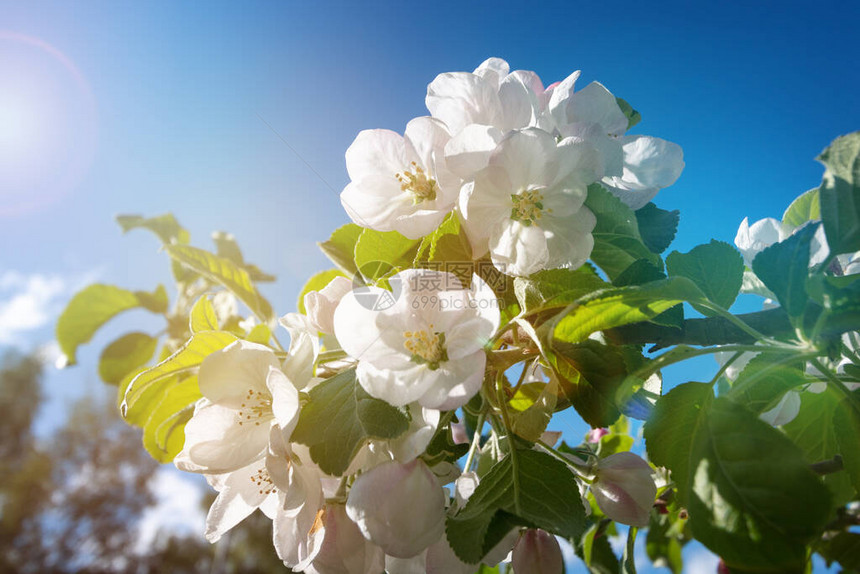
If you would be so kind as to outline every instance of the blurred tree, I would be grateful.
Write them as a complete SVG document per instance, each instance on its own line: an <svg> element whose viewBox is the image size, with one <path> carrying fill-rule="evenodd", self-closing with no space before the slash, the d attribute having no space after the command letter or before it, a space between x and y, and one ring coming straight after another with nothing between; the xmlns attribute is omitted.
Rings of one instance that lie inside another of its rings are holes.
<svg viewBox="0 0 860 574"><path fill-rule="evenodd" d="M158 466L140 446L140 431L121 421L112 402L106 398L85 398L72 405L66 424L49 437L36 438L32 428L43 398L41 387L42 365L36 358L7 354L0 363L0 572L130 572L223 573L287 571L274 552L271 542L271 522L257 513L213 547L199 535L181 537L169 532L158 532L152 548L142 553L137 552L140 520L145 509L156 503L149 484ZM211 496L202 502L209 507Z"/></svg>

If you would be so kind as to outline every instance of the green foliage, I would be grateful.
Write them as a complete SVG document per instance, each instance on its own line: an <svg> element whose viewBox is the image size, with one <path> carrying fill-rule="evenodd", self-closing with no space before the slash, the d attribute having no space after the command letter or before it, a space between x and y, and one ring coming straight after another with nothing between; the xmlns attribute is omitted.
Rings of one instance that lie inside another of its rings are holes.
<svg viewBox="0 0 860 574"><path fill-rule="evenodd" d="M617 420L621 413L616 398L628 373L623 356L619 349L593 341L587 341L577 344L572 344L561 341L553 341L548 358L558 377L561 391L583 419L594 428L609 426Z"/></svg>
<svg viewBox="0 0 860 574"><path fill-rule="evenodd" d="M670 469L682 500L686 500L690 517L690 526L697 539L722 557L730 567L777 572L802 571L806 560L805 545L812 541L826 521L830 512L830 497L828 491L807 465L800 450L780 432L761 421L753 414L727 398L713 398L710 386L702 383L688 383L675 389L658 401L657 406L645 429L646 444L651 460Z"/></svg>
<svg viewBox="0 0 860 574"><path fill-rule="evenodd" d="M157 461L163 463L171 462L182 449L184 442L184 427L193 414L195 402L202 397L196 376L191 376L167 387L156 407L152 411L143 427L143 444L149 454Z"/></svg>
<svg viewBox="0 0 860 574"><path fill-rule="evenodd" d="M698 431L704 424L714 397L711 386L705 383L689 382L676 387L657 401L653 413L644 427L644 437L649 458L654 464L671 469L673 481L678 485L677 493L681 502L686 503L691 476L696 468L697 456L695 441Z"/></svg>
<svg viewBox="0 0 860 574"><path fill-rule="evenodd" d="M627 118L628 120L628 124L627 129L630 129L641 121L641 114L637 111L625 100L619 97L616 97L616 101L619 107Z"/></svg>
<svg viewBox="0 0 860 574"><path fill-rule="evenodd" d="M402 411L368 395L357 381L354 368L338 374L315 386L309 393L309 401L303 406L298 423L292 435L292 440L310 447L311 456L324 472L337 476L343 474L361 447L371 438L392 439L407 431L409 420Z"/></svg>
<svg viewBox="0 0 860 574"><path fill-rule="evenodd" d="M189 328L192 334L195 334L204 331L218 331L219 327L218 320L212 303L208 296L203 296L198 299L192 308L189 321Z"/></svg>
<svg viewBox="0 0 860 574"><path fill-rule="evenodd" d="M729 398L756 414L764 412L775 405L787 391L800 387L809 381L805 375L803 362L795 359L789 355L790 362L786 362L784 356L780 362L773 354L769 353L752 358L737 378L728 394Z"/></svg>
<svg viewBox="0 0 860 574"><path fill-rule="evenodd" d="M163 313L167 306L167 295L162 285L152 294L144 292L133 292L115 286L102 284L92 284L79 292L73 297L59 318L56 328L56 337L61 349L68 359L68 365L76 364L76 351L79 346L89 341L101 326L120 313L132 309L141 307L157 313Z"/></svg>
<svg viewBox="0 0 860 574"><path fill-rule="evenodd" d="M395 231L381 232L370 229L364 229L359 236L355 244L354 259L356 266L366 280L373 281L384 277L395 271L410 267L418 250L420 242L416 240L411 240Z"/></svg>
<svg viewBox="0 0 860 574"><path fill-rule="evenodd" d="M860 569L860 534L852 532L840 532L820 543L816 548L826 560L829 567L833 562L837 562L843 569L843 573L855 572Z"/></svg>
<svg viewBox="0 0 860 574"><path fill-rule="evenodd" d="M808 191L797 197L789 206L784 213L782 220L784 224L794 228L799 227L810 221L821 220L819 193L819 189L815 188Z"/></svg>
<svg viewBox="0 0 860 574"><path fill-rule="evenodd" d="M204 250L190 246L180 245L169 245L164 248L172 258L195 271L212 283L221 285L229 290L265 323L273 320L273 312L270 304L257 290L248 272L229 259L215 255Z"/></svg>
<svg viewBox="0 0 860 574"><path fill-rule="evenodd" d="M572 343L584 341L590 334L594 332L652 319L681 302L702 303L706 301L700 290L689 280L683 277L673 277L660 281L656 281L640 286L631 286L605 290L579 300L578 304L566 309L555 323L552 335L554 339Z"/></svg>
<svg viewBox="0 0 860 574"><path fill-rule="evenodd" d="M351 223L343 226L335 230L328 241L318 243L318 245L325 255L341 270L348 276L353 276L359 271L355 263L355 247L363 228L355 224Z"/></svg>
<svg viewBox="0 0 860 574"><path fill-rule="evenodd" d="M514 283L514 288L521 310L527 313L532 313L543 310L567 306L582 297L593 292L610 286L596 275L594 271L588 266L583 266L577 269L556 269L540 271L527 278L515 278Z"/></svg>
<svg viewBox="0 0 860 574"><path fill-rule="evenodd" d="M801 408L797 416L783 427L784 432L802 452L807 463L812 464L832 459L838 454L845 460L857 461L857 448L860 443L860 436L856 427L852 428L852 414L846 403L835 392L824 392L820 393L804 392L801 397ZM824 482L830 490L834 505L841 506L856 496L850 472L841 471L828 474L823 477Z"/></svg>
<svg viewBox="0 0 860 574"><path fill-rule="evenodd" d="M732 305L738 294L743 280L744 264L742 256L732 245L712 239L710 243L694 247L690 252L683 254L674 250L666 259L667 272L669 276L683 276L693 281L710 301L726 309Z"/></svg>
<svg viewBox="0 0 860 574"><path fill-rule="evenodd" d="M101 379L107 383L117 385L130 373L149 362L154 355L158 344L158 340L145 333L133 332L124 335L114 341L104 348L100 356L98 369Z"/></svg>
<svg viewBox="0 0 860 574"><path fill-rule="evenodd" d="M790 316L796 317L802 313L808 300L806 288L810 256L810 244L818 225L808 225L787 239L762 250L752 262L753 270L758 277L777 297L782 306Z"/></svg>
<svg viewBox="0 0 860 574"><path fill-rule="evenodd" d="M826 168L820 191L820 208L828 244L833 254L839 254L860 251L860 132L854 132L834 140L817 158Z"/></svg>
<svg viewBox="0 0 860 574"><path fill-rule="evenodd" d="M447 521L447 535L449 543L457 556L466 563L476 563L516 525L541 528L551 533L570 538L580 536L585 528L585 515L576 482L565 464L544 453L531 450L517 450L515 455L508 455L494 466L484 477L464 507Z"/></svg>
<svg viewBox="0 0 860 574"><path fill-rule="evenodd" d="M637 259L647 259L659 268L663 266L659 256L651 251L643 242L635 213L617 198L599 184L593 184L588 187L588 194L585 204L596 216L597 222L592 234L594 238L594 246L590 258L612 280Z"/></svg>
<svg viewBox="0 0 860 574"><path fill-rule="evenodd" d="M228 232L217 231L212 234L213 241L216 246L216 252L218 256L228 259L246 271L253 282L272 282L276 280L275 276L266 273L261 270L255 265L246 262L238 245L233 235Z"/></svg>
<svg viewBox="0 0 860 574"><path fill-rule="evenodd" d="M644 244L654 253L661 253L666 250L675 237L680 219L680 212L676 210L669 211L658 208L654 203L650 202L635 212L639 230Z"/></svg>
<svg viewBox="0 0 860 574"><path fill-rule="evenodd" d="M472 261L471 245L455 211L447 216L436 230L422 240L415 258L415 265L418 266L430 263L459 262L467 262Z"/></svg>
<svg viewBox="0 0 860 574"><path fill-rule="evenodd" d="M843 400L837 403L831 429L836 438L838 445L838 450L842 457L845 471L855 490L856 494L860 495L860 451L857 447L860 443L860 416L856 410L851 408L850 403ZM860 394L856 390L852 394L855 404L860 403ZM831 392L831 398L835 394Z"/></svg>
<svg viewBox="0 0 860 574"><path fill-rule="evenodd" d="M144 415L143 410L138 403L148 390L152 389L160 383L172 380L177 377L194 373L208 355L223 348L238 339L228 332L214 331L201 331L193 335L190 340L177 351L157 365L138 374L129 384L125 390L121 410L125 418L137 420L139 415Z"/></svg>

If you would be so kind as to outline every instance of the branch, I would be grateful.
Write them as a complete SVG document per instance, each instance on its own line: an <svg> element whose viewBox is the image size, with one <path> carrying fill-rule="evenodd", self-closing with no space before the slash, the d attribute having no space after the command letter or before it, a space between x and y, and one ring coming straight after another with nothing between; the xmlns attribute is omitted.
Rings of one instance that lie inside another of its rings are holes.
<svg viewBox="0 0 860 574"><path fill-rule="evenodd" d="M655 344L655 350L679 344L707 346L730 344L751 344L755 342L754 338L724 318L720 317L686 319L681 328L670 327L647 322L632 324L605 331L607 336L614 344ZM776 338L793 334L794 330L785 311L781 308L775 308L764 311L738 315L736 316L754 329L768 336Z"/></svg>

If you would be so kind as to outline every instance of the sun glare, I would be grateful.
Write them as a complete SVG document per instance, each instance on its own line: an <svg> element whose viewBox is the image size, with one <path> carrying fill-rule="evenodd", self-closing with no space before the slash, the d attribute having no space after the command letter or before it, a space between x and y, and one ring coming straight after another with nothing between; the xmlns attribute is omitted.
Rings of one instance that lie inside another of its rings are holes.
<svg viewBox="0 0 860 574"><path fill-rule="evenodd" d="M0 31L0 216L10 216L46 206L79 187L93 159L96 140L96 121L95 104L88 84L72 61L60 51L40 39L14 33Z"/></svg>

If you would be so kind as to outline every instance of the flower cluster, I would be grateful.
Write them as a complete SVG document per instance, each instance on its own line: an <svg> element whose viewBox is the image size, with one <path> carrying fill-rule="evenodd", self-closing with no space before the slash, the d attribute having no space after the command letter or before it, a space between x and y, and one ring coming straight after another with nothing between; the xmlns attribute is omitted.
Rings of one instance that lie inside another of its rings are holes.
<svg viewBox="0 0 860 574"><path fill-rule="evenodd" d="M675 183L684 166L681 147L658 138L625 134L630 122L613 94L596 81L575 92L579 71L545 88L535 72L510 69L506 61L491 57L472 72L442 73L428 85L426 104L431 116L410 120L403 135L382 129L362 131L345 153L350 182L341 194L342 205L356 224L379 231L396 231L413 240L427 235L452 211L456 211L466 231L475 259L489 253L495 266L509 275L526 276L543 269L580 267L588 258L593 246L594 215L584 204L588 184L599 182L635 211L645 205L663 188Z"/></svg>
<svg viewBox="0 0 860 574"><path fill-rule="evenodd" d="M507 525L492 546L468 559L453 550L445 531L446 519L466 507L480 480L470 464L476 455L496 464L503 457L497 441L481 446L481 427L470 442L453 421L456 413L481 391L491 373L504 372L488 365L488 355L499 336L504 302L479 274L466 277L432 269L407 269L367 282L337 276L303 295L304 313L289 313L279 322L290 333L290 349L283 353L261 344L238 340L208 355L199 368L200 398L185 429L185 446L173 462L181 470L204 474L218 495L208 514L206 536L213 543L257 508L273 520L273 542L279 556L292 570L316 573L474 572L480 563L494 565L511 553L516 566L545 561L553 571L561 568L561 554L551 533ZM595 216L584 204L588 186L599 182L633 209L644 206L659 189L674 182L683 166L679 147L655 138L624 135L629 123L616 98L598 83L573 91L579 72L545 89L534 72L509 71L506 61L490 58L473 73L440 74L428 87L427 106L432 115L409 121L403 136L386 130L362 131L345 155L351 181L342 194L342 204L355 223L379 232L395 231L412 240L432 234L452 211L456 212L475 260L486 255L505 273L526 277L543 269L579 267L590 257ZM645 525L656 491L649 464L630 452L572 463L565 469L577 507L589 476L595 502L605 515L628 524ZM343 421L325 420L313 428L314 438L301 426L308 409L322 409L320 391L351 372L353 377L343 392L345 410L335 416L354 417L359 438L347 462L338 468L315 447L340 448L327 433ZM556 391L558 383L533 361L527 383ZM371 429L378 415L403 424L397 435ZM459 468L457 443L469 442L466 469ZM559 433L537 433L553 444ZM432 449L428 446L440 437L447 446Z"/></svg>

